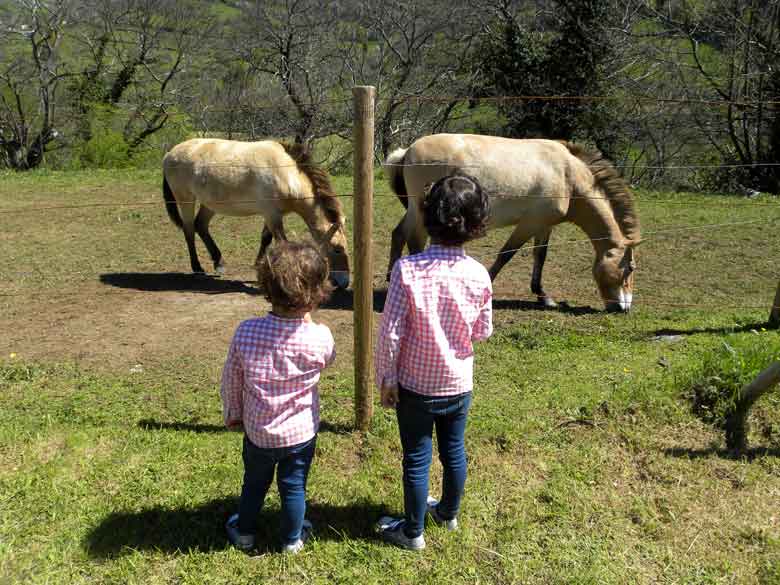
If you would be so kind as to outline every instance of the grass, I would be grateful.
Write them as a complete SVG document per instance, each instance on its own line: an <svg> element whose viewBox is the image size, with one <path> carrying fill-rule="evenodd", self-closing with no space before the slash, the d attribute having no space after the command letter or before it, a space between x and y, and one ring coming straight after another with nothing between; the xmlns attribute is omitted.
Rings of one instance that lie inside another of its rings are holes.
<svg viewBox="0 0 780 585"><path fill-rule="evenodd" d="M3 215L0 320L7 343L0 343L0 580L5 583L568 583L780 583L780 397L776 391L757 404L750 437L754 450L737 459L725 451L721 431L695 414L686 388L707 375L725 341L756 368L780 350L780 334L762 329L777 284L776 261L780 245L763 223L651 235L641 249L636 312L623 317L586 309L600 306L589 273L591 254L580 233L568 226L556 230L546 272L547 289L574 305L570 312L539 312L528 307L529 258L516 258L496 282L496 335L477 348L476 393L468 430L469 476L459 532L427 529L428 550L416 556L377 542L370 527L378 515L402 510L399 439L392 414L378 409L368 434L351 431L353 387L348 325L344 311L322 311L322 320L339 320L340 359L321 382L323 424L309 486L309 511L317 536L301 555L291 558L274 553L279 502L273 489L263 515L260 555L246 556L227 547L221 523L236 507L241 478L239 435L222 430L217 384L230 327L209 327L216 301L240 296L138 292L149 305L172 299L191 303L191 320L205 321L203 347L176 345L169 351L138 350L140 369L124 358L131 345L89 361L90 345L66 344L44 355L35 349L84 319L98 327L103 311L129 339L139 325L131 318L124 322L126 295L106 296L98 274L187 269L182 236L168 224L160 200L157 172L76 172L0 176L0 208L149 200L151 206L79 208ZM644 232L682 226L772 220L777 208L773 199L743 200L714 195L639 193ZM213 230L236 277L245 276L259 237L257 222L224 219ZM375 240L377 287L381 287L390 230L401 210L378 182ZM502 232L472 246L472 254L486 256L501 244ZM169 343L191 335L187 320L168 322ZM338 192L351 193L351 178L337 178ZM65 298L71 294L77 315L67 319ZM433 464L433 487L441 480L439 465ZM293 222L289 233L304 234L302 224ZM241 319L241 306L229 318Z"/></svg>

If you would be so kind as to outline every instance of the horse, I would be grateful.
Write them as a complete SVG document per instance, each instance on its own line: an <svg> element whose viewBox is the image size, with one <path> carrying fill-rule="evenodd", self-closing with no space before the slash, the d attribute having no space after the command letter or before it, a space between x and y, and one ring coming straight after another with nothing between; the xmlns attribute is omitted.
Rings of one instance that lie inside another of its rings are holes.
<svg viewBox="0 0 780 585"><path fill-rule="evenodd" d="M408 210L392 233L389 272L407 244L411 254L424 249L427 238L422 219L421 206L426 187L440 178L458 172L475 177L491 196L490 229L513 225L514 229L489 270L492 281L520 247L531 238L535 239L531 290L543 307L552 308L557 304L545 292L542 285L542 274L552 227L563 222L571 222L580 227L590 238L595 252L593 275L607 310L628 312L632 305L634 272L636 268L635 247L640 243L640 225L632 193L613 165L598 152L564 141L537 139L520 139L464 134L435 134L418 139L407 148L397 149L388 156L384 168L392 189Z"/></svg>
<svg viewBox="0 0 780 585"><path fill-rule="evenodd" d="M245 142L217 139L192 139L176 145L163 157L163 194L167 212L172 222L183 230L193 273L204 273L195 249L195 232L199 235L207 249L218 273L224 273L224 262L220 251L209 232L208 226L215 214L238 216L263 215L264 223L256 262L260 260L273 239L286 240L283 222L284 214L295 212L303 218L313 238L329 259L332 281L341 289L349 285L349 262L344 217L340 202L333 190L327 172L312 162L310 153L302 146L269 141ZM196 216L195 209L198 201L201 205Z"/></svg>

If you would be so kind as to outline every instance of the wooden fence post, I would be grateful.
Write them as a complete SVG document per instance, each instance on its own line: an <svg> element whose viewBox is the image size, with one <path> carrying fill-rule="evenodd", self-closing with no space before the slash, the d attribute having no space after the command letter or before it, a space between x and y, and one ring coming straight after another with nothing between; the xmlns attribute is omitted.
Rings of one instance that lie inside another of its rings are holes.
<svg viewBox="0 0 780 585"><path fill-rule="evenodd" d="M776 328L780 327L780 283L779 283L774 300L773 305L770 312L768 323L770 327Z"/></svg>
<svg viewBox="0 0 780 585"><path fill-rule="evenodd" d="M750 409L756 400L780 382L780 362L775 361L758 375L755 379L740 390L731 414L727 418L725 426L727 447L732 450L743 451L747 448L748 443L747 438L748 429L747 420Z"/></svg>
<svg viewBox="0 0 780 585"><path fill-rule="evenodd" d="M370 423L373 410L372 361L373 268L372 255L373 192L374 118L375 88L371 86L353 86L354 122L354 196L353 200L354 296L354 358L355 380L355 426L361 430L366 430Z"/></svg>

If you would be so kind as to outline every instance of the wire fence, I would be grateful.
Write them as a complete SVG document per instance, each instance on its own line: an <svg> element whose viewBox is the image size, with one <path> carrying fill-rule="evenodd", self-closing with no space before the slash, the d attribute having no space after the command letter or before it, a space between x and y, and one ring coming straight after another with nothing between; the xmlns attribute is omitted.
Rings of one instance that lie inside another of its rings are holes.
<svg viewBox="0 0 780 585"><path fill-rule="evenodd" d="M699 231L712 231L732 227L742 227L748 225L768 225L780 222L780 215L778 217L706 224L678 226L644 231L642 237L643 244L660 236L672 234ZM542 248L560 248L610 240L614 236L603 236L599 237L571 239L552 243L528 245L487 253L470 253L470 257L480 260L494 259L504 254L510 254ZM0 272L1 278L40 277L40 272L27 271L10 273L6 272ZM94 273L78 272L70 274L79 274L89 278L74 282L93 282L109 271L101 273ZM383 279L387 276L387 271L376 271L371 277L373 281ZM185 276L188 273L168 272L154 273L158 276L172 275ZM255 265L240 265L233 267L239 270L255 270ZM18 296L25 293L10 293L0 292L0 296ZM331 270L332 273L350 273L346 270ZM55 296L61 294L61 290L50 295ZM91 293L83 293L85 296L95 294ZM122 272L129 275L131 272ZM52 281L47 281L50 285Z"/></svg>
<svg viewBox="0 0 780 585"><path fill-rule="evenodd" d="M645 103L691 105L711 107L722 106L741 108L780 106L780 101L713 100L661 98L649 96L559 96L537 95L497 96L445 96L395 95L376 98L377 103L421 102L438 103L449 103L463 101L479 101L498 104L535 101L584 103L623 100ZM17 207L0 207L0 214L12 214L100 208L131 208L151 206L162 207L162 200L155 201L95 202L64 204L49 202ZM661 235L701 230L717 230L729 227L761 224L768 225L776 223L780 217L672 227L643 232L643 242ZM780 167L780 163L761 162L748 164L729 164L641 165L627 163L613 165L616 169L649 170L689 170L727 168L765 168ZM274 170L303 167L306 163L263 165L234 162L209 162L193 164L169 164L167 168L196 167L200 170L226 168L242 168L256 170ZM554 248L610 239L611 235L513 248L494 253L472 255L478 259L494 258L498 255L545 247ZM254 103L251 108L204 108L201 113L249 113L289 107L293 104L285 102ZM641 205L667 204L699 206L712 203L723 206L723 201L681 201L677 199L637 198L636 202ZM492 198L545 199L570 199L610 200L606 197L517 195L513 193L491 193ZM299 108L352 104L352 98L339 98L294 105ZM251 205L266 201L281 201L288 197L273 196L231 200L230 205ZM446 161L429 163L390 163L387 167L404 167L454 166ZM769 208L780 207L780 202L750 201L751 206ZM459 165L462 169L491 169L490 165L473 164ZM117 108L135 109L136 104L116 103ZM0 296L12 296L37 293L0 292ZM399 197L392 193L375 193L374 197ZM318 199L318 195L305 195L293 199ZM160 102L152 106L165 108L173 105ZM377 272L372 279L383 278L386 272ZM353 198L355 193L343 193L338 197ZM414 198L420 195L411 194L400 197ZM743 306L740 308L766 308ZM686 306L711 306L686 304ZM180 114L174 111L166 115ZM65 292L57 291L56 296ZM182 111L181 115L191 115ZM717 307L726 308L721 303Z"/></svg>

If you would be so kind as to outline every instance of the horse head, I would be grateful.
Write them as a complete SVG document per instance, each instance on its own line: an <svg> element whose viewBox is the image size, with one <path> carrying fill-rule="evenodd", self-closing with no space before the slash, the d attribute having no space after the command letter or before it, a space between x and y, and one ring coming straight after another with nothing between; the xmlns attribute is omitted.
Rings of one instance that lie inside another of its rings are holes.
<svg viewBox="0 0 780 585"><path fill-rule="evenodd" d="M633 296L634 274L636 267L636 253L634 249L640 242L626 240L602 251L597 255L593 268L593 274L608 312L628 312L631 308Z"/></svg>
<svg viewBox="0 0 780 585"><path fill-rule="evenodd" d="M343 219L339 222L333 223L330 227L323 235L319 243L322 247L329 261L331 282L339 289L345 289L349 286L350 280L349 255L347 249L347 239Z"/></svg>

